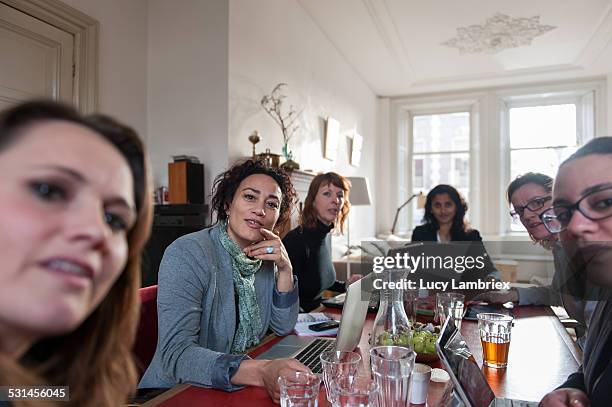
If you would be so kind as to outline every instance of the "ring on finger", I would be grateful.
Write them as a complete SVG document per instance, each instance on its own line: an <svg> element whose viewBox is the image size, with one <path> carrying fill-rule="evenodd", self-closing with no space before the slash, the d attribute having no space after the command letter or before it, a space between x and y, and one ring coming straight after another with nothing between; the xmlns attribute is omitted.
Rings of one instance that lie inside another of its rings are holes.
<svg viewBox="0 0 612 407"><path fill-rule="evenodd" d="M266 253L268 254L272 254L274 252L274 248L273 246L270 246L266 247Z"/></svg>

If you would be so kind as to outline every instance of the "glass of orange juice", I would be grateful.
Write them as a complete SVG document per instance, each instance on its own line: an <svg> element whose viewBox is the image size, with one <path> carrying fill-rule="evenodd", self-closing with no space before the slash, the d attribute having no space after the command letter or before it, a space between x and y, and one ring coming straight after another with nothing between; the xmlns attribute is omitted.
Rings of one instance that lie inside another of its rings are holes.
<svg viewBox="0 0 612 407"><path fill-rule="evenodd" d="M477 315L480 337L483 350L483 362L486 366L494 368L506 368L508 361L508 357L511 335L511 330L513 323L513 317L508 315L492 313L481 313Z"/></svg>

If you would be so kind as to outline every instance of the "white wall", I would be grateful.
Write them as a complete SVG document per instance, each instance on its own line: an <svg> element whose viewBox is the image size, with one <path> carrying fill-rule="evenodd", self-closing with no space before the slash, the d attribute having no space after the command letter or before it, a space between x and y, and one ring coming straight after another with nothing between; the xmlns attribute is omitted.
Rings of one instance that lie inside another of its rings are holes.
<svg viewBox="0 0 612 407"><path fill-rule="evenodd" d="M227 164L228 148L228 2L221 1L182 0L178 2L163 0L149 0L148 25L149 29L148 44L148 109L149 147L153 163L154 176L156 185L167 185L167 163L171 161L171 155L186 154L197 156L205 166L205 194L209 195L213 177L224 170Z"/></svg>
<svg viewBox="0 0 612 407"><path fill-rule="evenodd" d="M354 207L351 213L351 243L362 237L374 236L375 229L376 185L375 170L377 135L376 118L376 96L342 57L295 0L230 0L230 79L229 157L233 159L251 155L251 145L247 139L252 130L258 130L263 139L257 146L258 153L268 148L273 152L280 153L282 145L282 134L279 128L260 106L261 97L269 93L277 83L284 82L289 85L286 89L287 103L304 108L298 132L290 142L290 147L302 169L318 171L335 171L346 176L368 176L374 205L367 207ZM328 115L340 121L340 142L337 159L333 162L323 158L324 122ZM349 136L355 130L364 137L364 147L360 166L356 168L349 164Z"/></svg>
<svg viewBox="0 0 612 407"><path fill-rule="evenodd" d="M607 82L606 105L606 134L600 134L597 136L612 136L612 128L610 128L612 125L612 73L609 73L606 77Z"/></svg>
<svg viewBox="0 0 612 407"><path fill-rule="evenodd" d="M111 115L135 128L142 137L146 140L147 128L147 114L146 110L147 98L147 0L107 0L103 1L95 0L61 0L66 4L99 21L100 25L99 38L99 84L98 110L107 114Z"/></svg>

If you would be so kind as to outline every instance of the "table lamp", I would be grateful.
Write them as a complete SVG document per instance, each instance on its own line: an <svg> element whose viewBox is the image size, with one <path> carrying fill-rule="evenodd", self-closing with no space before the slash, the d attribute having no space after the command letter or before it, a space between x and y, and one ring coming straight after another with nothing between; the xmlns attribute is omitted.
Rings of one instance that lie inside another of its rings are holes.
<svg viewBox="0 0 612 407"><path fill-rule="evenodd" d="M422 210L425 206L426 200L425 194L424 196L422 192L419 192L419 193L411 195L408 200L407 200L401 205L397 208L395 216L391 230L391 235L393 235L398 221L398 217L401 210L416 197L418 197L417 204L417 208Z"/></svg>
<svg viewBox="0 0 612 407"><path fill-rule="evenodd" d="M349 195L351 206L367 206L371 205L371 201L369 189L369 185L367 177L347 177L347 178L351 184ZM347 221L347 250L345 254L347 261L347 282L350 277L350 261L349 256L351 252L350 237L350 212Z"/></svg>

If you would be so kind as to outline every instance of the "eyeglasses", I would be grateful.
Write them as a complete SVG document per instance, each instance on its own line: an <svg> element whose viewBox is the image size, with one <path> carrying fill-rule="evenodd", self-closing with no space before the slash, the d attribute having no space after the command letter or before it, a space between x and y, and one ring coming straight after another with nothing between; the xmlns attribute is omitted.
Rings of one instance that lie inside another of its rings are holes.
<svg viewBox="0 0 612 407"><path fill-rule="evenodd" d="M540 217L546 228L551 233L558 233L567 229L573 214L577 210L585 217L592 221L602 220L608 217L612 216L612 187L608 186L607 187L589 192L572 205L556 205L543 212Z"/></svg>
<svg viewBox="0 0 612 407"><path fill-rule="evenodd" d="M553 198L550 196L546 196L542 197L535 198L527 203L526 205L522 206L514 206L514 210L510 211L510 215L515 219L523 216L525 209L529 209L531 212L535 212L543 208L546 203Z"/></svg>

